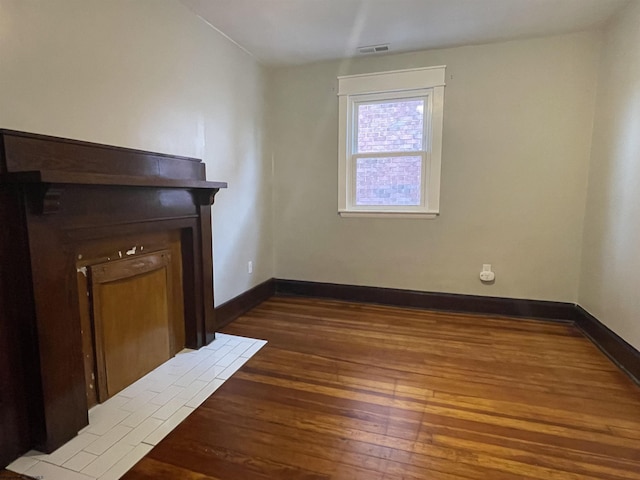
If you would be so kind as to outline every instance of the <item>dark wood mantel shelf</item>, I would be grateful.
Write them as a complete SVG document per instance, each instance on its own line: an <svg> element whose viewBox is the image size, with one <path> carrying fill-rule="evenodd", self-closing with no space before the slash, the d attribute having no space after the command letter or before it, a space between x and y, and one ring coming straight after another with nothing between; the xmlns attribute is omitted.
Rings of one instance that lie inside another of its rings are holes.
<svg viewBox="0 0 640 480"><path fill-rule="evenodd" d="M171 179L159 177L148 177L128 175L120 175L74 172L54 170L40 170L8 173L0 175L0 183L30 185L40 186L40 192L32 203L34 212L44 214L56 213L59 209L64 185L134 187L145 188L189 189L192 193L196 203L201 204L212 205L216 194L221 188L227 188L227 182L214 182L202 180L176 179Z"/></svg>
<svg viewBox="0 0 640 480"><path fill-rule="evenodd" d="M227 182L216 182L201 180L177 179L171 179L159 177L149 177L126 175L117 175L61 171L57 170L40 170L8 173L1 176L0 181L8 183L39 183L111 186L115 185L137 187L174 188L204 189L208 190L226 188Z"/></svg>
<svg viewBox="0 0 640 480"><path fill-rule="evenodd" d="M227 183L207 181L204 163L197 159L0 129L0 307L0 468L32 447L50 452L72 438L88 423L81 313L79 306L88 293L78 288L78 261L89 251L97 251L98 247L117 251L149 238L176 238L182 287L185 346L198 348L214 340L216 327L213 297L213 270L211 208L216 195Z"/></svg>

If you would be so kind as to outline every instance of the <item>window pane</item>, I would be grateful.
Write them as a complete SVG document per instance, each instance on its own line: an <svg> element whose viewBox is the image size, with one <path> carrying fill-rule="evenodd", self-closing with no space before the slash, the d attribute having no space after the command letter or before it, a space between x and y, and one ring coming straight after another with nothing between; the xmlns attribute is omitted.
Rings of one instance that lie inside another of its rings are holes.
<svg viewBox="0 0 640 480"><path fill-rule="evenodd" d="M423 149L423 138L424 100L400 100L380 103L359 104L357 108L358 117L356 153L399 151L414 151Z"/></svg>
<svg viewBox="0 0 640 480"><path fill-rule="evenodd" d="M356 163L356 205L366 205L415 206L420 205L422 156L403 156L401 157L373 158L357 158Z"/></svg>

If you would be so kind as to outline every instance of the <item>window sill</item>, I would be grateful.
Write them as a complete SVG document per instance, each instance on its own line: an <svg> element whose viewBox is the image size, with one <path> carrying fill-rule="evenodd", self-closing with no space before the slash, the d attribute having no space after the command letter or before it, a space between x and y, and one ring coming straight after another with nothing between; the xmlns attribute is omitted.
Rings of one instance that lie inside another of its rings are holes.
<svg viewBox="0 0 640 480"><path fill-rule="evenodd" d="M407 218L434 219L438 217L440 213L434 212L401 212L387 211L383 212L379 211L339 211L338 214L344 218L358 218L356 217L365 218Z"/></svg>

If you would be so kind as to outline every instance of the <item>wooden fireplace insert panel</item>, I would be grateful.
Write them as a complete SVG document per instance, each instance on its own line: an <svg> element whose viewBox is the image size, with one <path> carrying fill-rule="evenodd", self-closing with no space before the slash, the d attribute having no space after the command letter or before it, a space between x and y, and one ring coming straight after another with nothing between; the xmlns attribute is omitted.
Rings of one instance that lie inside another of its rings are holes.
<svg viewBox="0 0 640 480"><path fill-rule="evenodd" d="M31 447L50 452L72 438L88 423L84 368L80 295L77 268L78 257L91 245L113 239L129 238L174 232L180 237L184 329L186 347L198 348L212 341L215 335L211 239L211 205L218 190L227 186L222 182L207 182L203 165L199 160L4 130L0 130L0 191L5 200L0 208L0 220L8 232L0 239L1 247L14 248L16 253L0 255L2 276L13 280L0 282L0 342L19 343L0 356L0 377L3 389L0 400L0 467ZM7 441L4 437L7 431L18 432L16 441Z"/></svg>
<svg viewBox="0 0 640 480"><path fill-rule="evenodd" d="M76 266L80 308L87 402L89 408L99 403L97 394L98 386L97 380L98 376L96 362L94 333L91 298L91 286L88 279L90 270L94 265L109 262L122 256L126 258L135 258L142 254L166 250L170 251L171 297L169 302L171 307L170 315L173 346L171 356L183 349L186 345L185 338L184 301L181 244L181 231L169 231L112 239L106 239L84 245Z"/></svg>
<svg viewBox="0 0 640 480"><path fill-rule="evenodd" d="M171 318L172 279L171 270L171 253L167 250L94 265L90 269L96 364L98 383L98 399L102 402L119 392L170 358L175 354L175 340Z"/></svg>

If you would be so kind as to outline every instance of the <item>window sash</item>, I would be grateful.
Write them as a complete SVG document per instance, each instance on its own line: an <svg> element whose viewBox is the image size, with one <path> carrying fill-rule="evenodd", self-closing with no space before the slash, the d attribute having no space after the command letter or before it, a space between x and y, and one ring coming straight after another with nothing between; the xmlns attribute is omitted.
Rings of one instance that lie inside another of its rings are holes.
<svg viewBox="0 0 640 480"><path fill-rule="evenodd" d="M347 153L346 212L407 212L418 213L425 212L428 207L428 193L429 176L431 172L431 130L432 96L431 88L407 91L389 92L361 95L353 95L348 97L349 113L347 120L349 125L347 139ZM423 117L422 148L414 150L369 152L356 153L358 133L358 105L393 102L399 100L423 100L424 104ZM398 157L404 156L421 156L420 205L356 205L357 181L357 158L375 158Z"/></svg>
<svg viewBox="0 0 640 480"><path fill-rule="evenodd" d="M429 120L431 113L431 96L429 90L421 90L418 92L403 92L362 95L350 98L351 108L352 108L351 117L352 125L350 143L350 151L352 155L363 153L373 153L371 152L358 152L357 148L359 133L359 107L363 105L371 105L398 102L401 101L415 101L419 100L423 102L423 106L422 118L423 122L422 129L422 149L404 150L404 152L409 151L417 152L428 151L430 140L428 136L430 129ZM408 93L415 93L412 95L408 95ZM414 95L419 92L421 95Z"/></svg>
<svg viewBox="0 0 640 480"><path fill-rule="evenodd" d="M343 76L338 77L338 85L337 94L339 102L338 133L338 212L343 217L357 217L434 218L439 215L443 122L443 110L446 66L431 67ZM421 196L421 206L399 206L355 205L355 164L358 158L418 155L418 151L412 150L397 152L355 152L353 146L355 125L354 120L354 103L416 98L423 96L429 96L423 113L425 133L423 140L424 155L422 164L424 173L421 178L423 189Z"/></svg>
<svg viewBox="0 0 640 480"><path fill-rule="evenodd" d="M429 172L430 157L426 151L403 151L401 152L376 152L351 155L348 160L351 182L347 185L349 202L349 211L383 211L387 212L400 211L412 211L419 212L424 211L427 206L427 189L428 183L426 179ZM356 200L357 188L357 160L363 158L394 158L403 157L421 157L420 202L418 205L381 205L377 204L365 205L358 205Z"/></svg>

